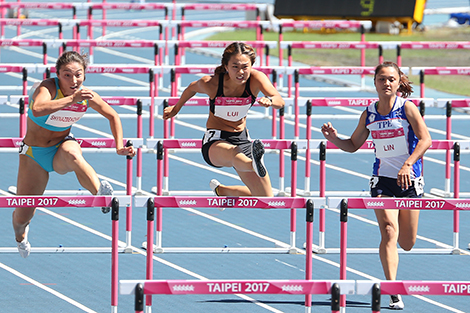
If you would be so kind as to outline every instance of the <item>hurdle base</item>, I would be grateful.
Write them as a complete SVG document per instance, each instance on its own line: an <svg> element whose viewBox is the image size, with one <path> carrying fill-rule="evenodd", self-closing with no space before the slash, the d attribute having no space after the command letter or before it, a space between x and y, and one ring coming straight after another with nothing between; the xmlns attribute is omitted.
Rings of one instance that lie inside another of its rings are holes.
<svg viewBox="0 0 470 313"><path fill-rule="evenodd" d="M204 254L202 253L214 254L221 253L256 254L262 253L265 254L297 254L299 253L298 249L294 248L278 247L271 248L257 247L220 247L222 248L214 247L158 247L154 245L153 253L163 254L161 253L197 253ZM147 242L143 242L141 247L147 251Z"/></svg>
<svg viewBox="0 0 470 313"><path fill-rule="evenodd" d="M312 244L312 245L312 252L316 254L326 254L327 252L327 250L323 247L318 246L320 245ZM306 243L303 244L303 249L306 249Z"/></svg>
<svg viewBox="0 0 470 313"><path fill-rule="evenodd" d="M432 195L444 198L453 198L454 195L453 192L447 192L447 191L436 188L431 188L430 193Z"/></svg>
<svg viewBox="0 0 470 313"><path fill-rule="evenodd" d="M461 250L452 248L415 248L410 251L406 251L399 248L398 251L399 254L461 254ZM379 254L379 248L347 248L347 254ZM312 252L319 254L340 254L340 248L322 248L312 243ZM304 249L306 246L304 243ZM470 243L469 248L470 250Z"/></svg>

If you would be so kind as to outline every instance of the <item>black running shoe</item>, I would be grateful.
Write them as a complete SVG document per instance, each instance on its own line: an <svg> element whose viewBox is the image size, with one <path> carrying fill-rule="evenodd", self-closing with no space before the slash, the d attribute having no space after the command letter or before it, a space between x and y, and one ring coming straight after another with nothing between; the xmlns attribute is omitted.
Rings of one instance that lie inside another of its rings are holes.
<svg viewBox="0 0 470 313"><path fill-rule="evenodd" d="M257 139L252 142L252 165L254 170L260 178L261 177L265 177L267 173L264 163L264 155L265 151L263 143L259 140Z"/></svg>
<svg viewBox="0 0 470 313"><path fill-rule="evenodd" d="M400 295L390 295L390 299L389 308L395 310L400 310L404 309L404 303Z"/></svg>

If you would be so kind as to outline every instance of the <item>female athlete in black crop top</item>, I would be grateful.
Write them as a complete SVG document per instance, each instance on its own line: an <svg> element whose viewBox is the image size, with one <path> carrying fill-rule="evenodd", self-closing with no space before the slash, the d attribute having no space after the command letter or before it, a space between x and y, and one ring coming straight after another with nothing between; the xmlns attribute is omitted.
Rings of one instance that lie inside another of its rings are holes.
<svg viewBox="0 0 470 313"><path fill-rule="evenodd" d="M261 106L279 109L284 106L284 101L265 74L252 68L256 58L254 49L250 46L240 42L234 42L225 49L222 58L222 64L217 67L213 76L205 76L198 80L193 82L185 89L176 105L165 109L163 118L168 119L174 117L188 100L198 93L207 94L211 100L209 116L206 125L207 130L203 140L204 145L202 150L204 158L208 164L217 167L233 167L236 171L246 186L224 186L215 180L211 181L210 186L217 195L224 196L273 196L270 179L263 162L264 147L259 140L250 141L246 127L246 114L255 101L259 91L266 96L257 100Z"/></svg>

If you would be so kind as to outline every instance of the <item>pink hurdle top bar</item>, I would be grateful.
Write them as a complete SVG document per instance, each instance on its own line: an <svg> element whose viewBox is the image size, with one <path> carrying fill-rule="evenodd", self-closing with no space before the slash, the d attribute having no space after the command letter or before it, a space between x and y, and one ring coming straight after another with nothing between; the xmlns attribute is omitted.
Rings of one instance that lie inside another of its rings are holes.
<svg viewBox="0 0 470 313"><path fill-rule="evenodd" d="M196 48L201 47L208 48L206 47L213 48L225 48L234 41L185 41L181 40L177 42L179 48ZM271 49L272 48L277 46L277 41L245 41L245 43L255 48L263 48L269 45Z"/></svg>
<svg viewBox="0 0 470 313"><path fill-rule="evenodd" d="M281 43L281 47L285 49L288 45L292 48L303 49L376 49L381 45L376 42L362 42L358 41L352 42L331 42L325 41L327 42L311 41L312 42L306 41L292 41L286 41Z"/></svg>
<svg viewBox="0 0 470 313"><path fill-rule="evenodd" d="M330 97L332 98L327 97L323 98L313 98L309 99L313 107L314 106L355 106L366 107L378 101L378 98L342 98ZM413 103L418 106L421 101L430 101L430 98L406 98Z"/></svg>
<svg viewBox="0 0 470 313"><path fill-rule="evenodd" d="M428 149L438 150L436 149L448 150L453 149L453 146L454 142L450 140L432 140L432 144L430 148ZM361 149L374 149L374 145L372 140L366 140L364 144L359 148ZM328 141L326 141L326 148L329 149L340 149L337 147L332 143Z"/></svg>
<svg viewBox="0 0 470 313"><path fill-rule="evenodd" d="M75 138L82 148L116 148L115 142L113 138ZM0 138L0 148L14 148L19 147L22 141L22 138ZM123 144L125 145L127 140L123 138Z"/></svg>
<svg viewBox="0 0 470 313"><path fill-rule="evenodd" d="M393 294L410 295L431 295L470 296L470 281L396 281L381 281L380 283L381 293L387 295Z"/></svg>
<svg viewBox="0 0 470 313"><path fill-rule="evenodd" d="M80 20L79 23L80 26L97 26L120 27L144 27L163 26L161 25L163 24L158 21L154 20Z"/></svg>
<svg viewBox="0 0 470 313"><path fill-rule="evenodd" d="M4 18L0 18L0 25L19 26L58 26L59 24L63 24L67 20L49 19L16 19Z"/></svg>
<svg viewBox="0 0 470 313"><path fill-rule="evenodd" d="M303 28L317 29L326 28L341 28L345 29L354 28L358 28L362 25L367 25L371 22L350 21L346 21L342 20L336 21L332 20L330 21L285 21L278 22L278 24L284 26L282 27Z"/></svg>
<svg viewBox="0 0 470 313"><path fill-rule="evenodd" d="M251 208L276 209L305 208L306 203L306 199L302 198L286 197L263 197L259 198L251 197L219 197L175 196L160 196L154 198L155 207L171 207L175 208L182 207L189 207L218 208L222 207L225 208L229 207L232 208Z"/></svg>
<svg viewBox="0 0 470 313"><path fill-rule="evenodd" d="M202 139L163 139L163 148L166 149L190 148L200 149L202 146ZM266 149L290 149L293 140L287 140L267 139L263 139L262 142Z"/></svg>
<svg viewBox="0 0 470 313"><path fill-rule="evenodd" d="M0 3L0 8L16 8L37 9L73 9L76 5L72 3L56 3L30 2L4 2Z"/></svg>
<svg viewBox="0 0 470 313"><path fill-rule="evenodd" d="M470 75L470 67L429 67L427 68L421 68L425 75ZM418 68L414 68L415 71Z"/></svg>
<svg viewBox="0 0 470 313"><path fill-rule="evenodd" d="M300 75L318 75L325 74L346 75L361 75L365 74L374 75L375 69L374 67L310 67L308 68L297 68Z"/></svg>
<svg viewBox="0 0 470 313"><path fill-rule="evenodd" d="M188 21L185 20L181 21L177 21L173 22L176 23L182 27L198 27L196 28L205 27L225 27L246 28L255 28L266 23L267 22L255 21L226 21L222 20L218 21L214 20L210 21Z"/></svg>
<svg viewBox="0 0 470 313"><path fill-rule="evenodd" d="M190 294L232 294L236 293L247 294L296 294L300 295L311 294L331 294L331 287L334 282L330 281L285 280L214 280L208 281L186 280L169 280L167 281L159 280L149 281L144 282L144 294L171 294L175 295Z"/></svg>
<svg viewBox="0 0 470 313"><path fill-rule="evenodd" d="M193 4L182 4L181 7L186 10L241 10L239 11L248 10L255 10L259 8L259 6L255 4L234 4L226 3L228 4L220 3L207 4L199 3L195 3Z"/></svg>
<svg viewBox="0 0 470 313"><path fill-rule="evenodd" d="M96 207L111 206L112 198L111 196L62 196L60 197L52 196L0 196L0 207L4 208L25 207Z"/></svg>
<svg viewBox="0 0 470 313"><path fill-rule="evenodd" d="M402 198L348 198L348 208L355 209L404 209L437 210L470 210L470 199L444 199Z"/></svg>
<svg viewBox="0 0 470 313"><path fill-rule="evenodd" d="M470 42L468 41L466 42L404 42L399 45L403 49L470 49Z"/></svg>
<svg viewBox="0 0 470 313"><path fill-rule="evenodd" d="M127 48L125 47L136 48L146 48L144 47L153 48L156 43L163 43L162 41L142 40L64 40L64 42L67 46L74 47L112 47L117 48L122 47Z"/></svg>
<svg viewBox="0 0 470 313"><path fill-rule="evenodd" d="M102 3L94 3L89 6L93 9L104 10L114 9L131 10L143 10L147 9L154 10L164 10L168 6L167 4L157 3L120 3L112 2L114 3L104 2Z"/></svg>

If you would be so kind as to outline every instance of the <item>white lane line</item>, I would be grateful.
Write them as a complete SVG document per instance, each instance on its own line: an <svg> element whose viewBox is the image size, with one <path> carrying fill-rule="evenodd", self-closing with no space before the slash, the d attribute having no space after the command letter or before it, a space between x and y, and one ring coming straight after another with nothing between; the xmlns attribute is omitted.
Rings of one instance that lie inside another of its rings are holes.
<svg viewBox="0 0 470 313"><path fill-rule="evenodd" d="M60 215L54 212L44 208L37 208L45 213L50 215L70 224L108 240L111 241L112 237L104 234L98 231L92 229L80 223L74 221L66 217ZM170 262L155 256L153 256L153 259L161 263L179 271L195 278L202 280L210 280L203 276ZM247 301L249 301L268 310L272 312L278 313L282 313L282 312L263 303L261 303L254 299L245 295L239 294L235 295ZM146 251L135 247L131 246L132 250L146 257ZM119 246L123 247L127 244L119 240Z"/></svg>
<svg viewBox="0 0 470 313"><path fill-rule="evenodd" d="M55 290L48 287L29 277L4 264L0 262L0 268L1 268L20 278L45 291L50 293L55 296L67 302L81 310L87 312L93 313L97 313L97 312L87 307L68 297L60 293Z"/></svg>

